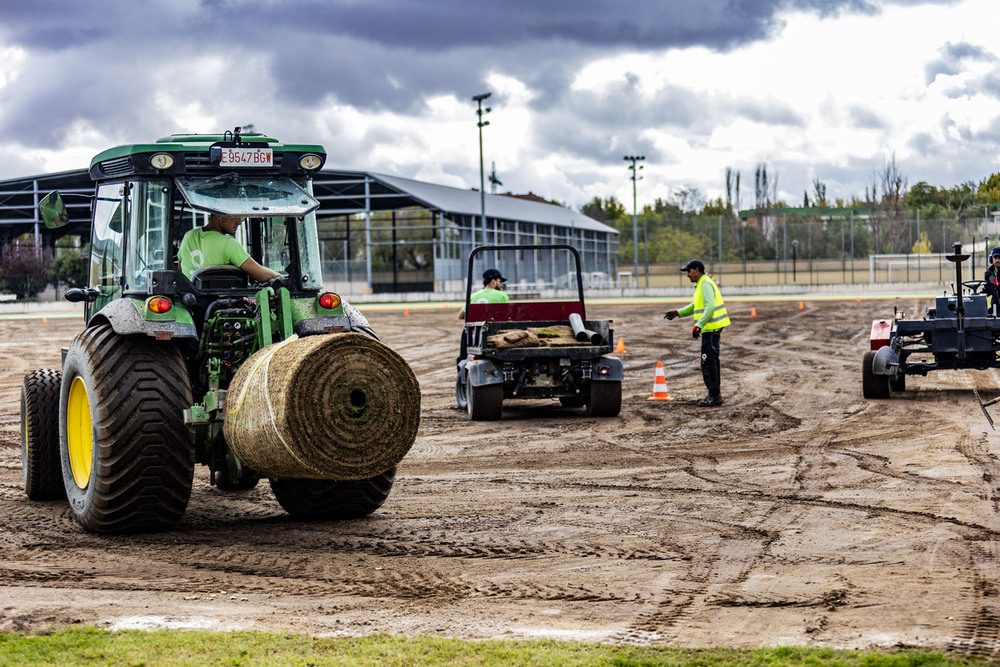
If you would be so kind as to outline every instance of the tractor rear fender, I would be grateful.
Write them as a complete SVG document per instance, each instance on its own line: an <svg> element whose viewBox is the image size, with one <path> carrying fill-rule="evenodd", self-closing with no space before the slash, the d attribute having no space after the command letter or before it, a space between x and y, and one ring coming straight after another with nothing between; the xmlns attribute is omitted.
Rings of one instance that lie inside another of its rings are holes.
<svg viewBox="0 0 1000 667"><path fill-rule="evenodd" d="M147 311L145 300L125 298L121 298L113 301L92 316L88 326L93 326L104 323L109 324L118 335L143 334L162 340L181 339L197 339L198 335L190 312L185 308L175 303L168 313L158 315Z"/></svg>
<svg viewBox="0 0 1000 667"><path fill-rule="evenodd" d="M597 381L623 381L624 377L624 369L622 361L616 357L602 356L595 361L593 365L592 380Z"/></svg>
<svg viewBox="0 0 1000 667"><path fill-rule="evenodd" d="M899 360L896 351L890 346L887 345L879 348L874 357L872 364L873 374L881 376L895 376L899 368Z"/></svg>
<svg viewBox="0 0 1000 667"><path fill-rule="evenodd" d="M488 385L503 383L503 375L499 369L489 360L485 359L478 359L474 360L468 360L465 366L467 374L467 385L477 387Z"/></svg>

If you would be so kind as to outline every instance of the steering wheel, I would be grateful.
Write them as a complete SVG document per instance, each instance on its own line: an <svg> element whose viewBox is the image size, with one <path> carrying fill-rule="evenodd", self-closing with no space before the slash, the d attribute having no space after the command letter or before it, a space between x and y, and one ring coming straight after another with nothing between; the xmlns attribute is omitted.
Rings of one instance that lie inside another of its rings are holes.
<svg viewBox="0 0 1000 667"><path fill-rule="evenodd" d="M971 294L984 293L985 291L985 280L972 280L970 281L964 281L962 284L963 287L969 290Z"/></svg>

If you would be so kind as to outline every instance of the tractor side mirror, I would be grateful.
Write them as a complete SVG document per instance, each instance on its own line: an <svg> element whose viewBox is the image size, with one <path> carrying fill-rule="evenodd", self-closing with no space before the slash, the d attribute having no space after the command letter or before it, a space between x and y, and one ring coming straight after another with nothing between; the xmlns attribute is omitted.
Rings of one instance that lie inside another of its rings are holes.
<svg viewBox="0 0 1000 667"><path fill-rule="evenodd" d="M86 302L91 303L95 301L99 295L99 291L92 288L69 288L64 294L64 298L68 301L76 303L79 302Z"/></svg>
<svg viewBox="0 0 1000 667"><path fill-rule="evenodd" d="M39 203L39 212L43 220L46 227L50 229L56 229L66 225L69 221L69 214L61 195L58 191L53 191L44 197Z"/></svg>

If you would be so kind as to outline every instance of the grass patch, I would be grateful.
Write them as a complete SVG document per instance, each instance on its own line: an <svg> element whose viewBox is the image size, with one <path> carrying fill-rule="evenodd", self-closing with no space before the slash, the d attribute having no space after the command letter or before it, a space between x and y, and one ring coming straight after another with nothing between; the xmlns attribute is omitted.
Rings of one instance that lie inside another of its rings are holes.
<svg viewBox="0 0 1000 667"><path fill-rule="evenodd" d="M155 631L109 631L90 628L78 628L31 635L0 633L0 665L107 665L111 666L198 665L354 665L363 666L448 665L507 666L511 665L560 666L611 665L616 667L765 665L769 666L806 665L821 667L905 667L983 665L992 663L983 659L921 651L844 651L822 648L785 647L749 649L687 649L656 647L625 647L556 641L464 641L433 637L406 637L381 635L358 638L318 638L301 635L257 632Z"/></svg>

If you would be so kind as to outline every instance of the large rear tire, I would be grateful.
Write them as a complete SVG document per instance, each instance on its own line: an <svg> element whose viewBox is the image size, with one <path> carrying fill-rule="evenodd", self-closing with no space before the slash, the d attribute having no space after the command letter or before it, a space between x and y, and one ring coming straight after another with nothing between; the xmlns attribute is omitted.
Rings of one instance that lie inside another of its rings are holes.
<svg viewBox="0 0 1000 667"><path fill-rule="evenodd" d="M310 520L348 520L366 517L381 507L388 496L394 483L395 467L386 472L368 479L355 481L340 481L305 479L273 478L269 480L272 491L282 508L293 517Z"/></svg>
<svg viewBox="0 0 1000 667"><path fill-rule="evenodd" d="M37 369L26 374L22 385L20 402L21 412L21 437L23 481L26 494L30 500L60 500L66 497L59 452L59 402L62 371L51 369Z"/></svg>
<svg viewBox="0 0 1000 667"><path fill-rule="evenodd" d="M493 384L476 387L467 381L466 385L468 399L467 406L470 419L474 421L496 421L501 419L503 398L503 384Z"/></svg>
<svg viewBox="0 0 1000 667"><path fill-rule="evenodd" d="M590 396L587 405L587 415L595 417L614 417L620 414L622 399L622 383L618 381L590 381Z"/></svg>
<svg viewBox="0 0 1000 667"><path fill-rule="evenodd" d="M882 399L890 397L890 383L889 376L880 375L876 375L873 370L873 361L877 351L868 351L864 354L862 366L862 374L863 396L868 399Z"/></svg>
<svg viewBox="0 0 1000 667"><path fill-rule="evenodd" d="M182 517L191 494L194 465L193 433L183 420L183 410L192 405L191 389L183 358L176 347L141 336L119 336L108 325L87 328L76 338L65 356L59 413L61 467L69 504L84 528L91 532L112 533L162 530L175 524Z"/></svg>

